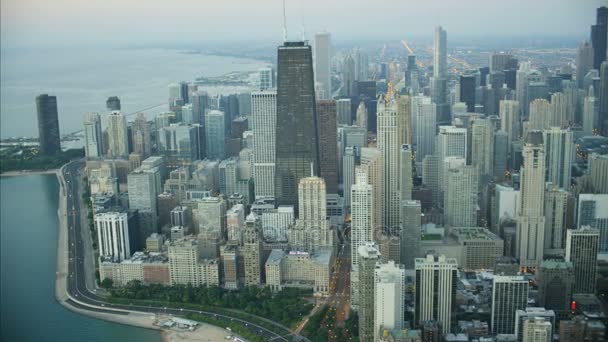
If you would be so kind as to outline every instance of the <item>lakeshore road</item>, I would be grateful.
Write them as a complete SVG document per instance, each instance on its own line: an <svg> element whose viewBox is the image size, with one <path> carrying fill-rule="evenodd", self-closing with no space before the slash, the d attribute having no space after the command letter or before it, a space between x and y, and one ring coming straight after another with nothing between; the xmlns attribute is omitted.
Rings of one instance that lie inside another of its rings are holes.
<svg viewBox="0 0 608 342"><path fill-rule="evenodd" d="M86 279L85 254L85 243L92 243L83 239L82 229L88 229L88 227L83 227L81 213L81 195L79 188L82 176L84 160L69 162L61 169L60 180L61 190L66 202L67 218L66 216L68 243L68 261L67 292L69 299L65 302L79 309L112 314L125 315L131 312L148 313L168 315L183 315L189 313L201 314L227 323L239 324L246 329L268 341L309 341L304 337L295 335L286 327L280 324L263 318L258 318L276 327L275 331L281 332L279 334L254 323L238 318L223 314L183 308L158 307L150 306L114 304L106 301L104 297L98 294L97 289L88 287Z"/></svg>

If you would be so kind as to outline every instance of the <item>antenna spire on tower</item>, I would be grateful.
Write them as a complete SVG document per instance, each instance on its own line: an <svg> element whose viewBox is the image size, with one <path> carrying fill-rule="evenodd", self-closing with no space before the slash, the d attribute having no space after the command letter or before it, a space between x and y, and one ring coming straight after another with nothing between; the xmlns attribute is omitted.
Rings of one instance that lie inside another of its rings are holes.
<svg viewBox="0 0 608 342"><path fill-rule="evenodd" d="M283 42L286 42L287 40L287 34L286 17L286 11L285 0L283 0L283 37Z"/></svg>

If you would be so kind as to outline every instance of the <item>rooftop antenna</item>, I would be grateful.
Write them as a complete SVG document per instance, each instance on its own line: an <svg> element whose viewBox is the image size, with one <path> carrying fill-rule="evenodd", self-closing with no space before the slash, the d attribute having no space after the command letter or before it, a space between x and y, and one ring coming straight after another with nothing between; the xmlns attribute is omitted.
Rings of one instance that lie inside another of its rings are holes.
<svg viewBox="0 0 608 342"><path fill-rule="evenodd" d="M303 10L302 1L300 0L300 7L301 25L301 29L302 41L305 42L306 42L306 35L305 30L304 19Z"/></svg>
<svg viewBox="0 0 608 342"><path fill-rule="evenodd" d="M285 0L282 1L283 7L283 42L286 42L287 40L287 34L286 17L286 11Z"/></svg>

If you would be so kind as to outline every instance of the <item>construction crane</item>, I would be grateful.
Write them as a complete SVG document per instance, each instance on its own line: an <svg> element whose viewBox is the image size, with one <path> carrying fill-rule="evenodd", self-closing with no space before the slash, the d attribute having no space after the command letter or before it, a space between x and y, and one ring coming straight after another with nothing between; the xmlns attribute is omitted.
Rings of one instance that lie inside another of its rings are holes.
<svg viewBox="0 0 608 342"><path fill-rule="evenodd" d="M413 55L414 55L414 53L413 49L409 46L406 40L401 40L401 43L405 48L408 52L408 54Z"/></svg>

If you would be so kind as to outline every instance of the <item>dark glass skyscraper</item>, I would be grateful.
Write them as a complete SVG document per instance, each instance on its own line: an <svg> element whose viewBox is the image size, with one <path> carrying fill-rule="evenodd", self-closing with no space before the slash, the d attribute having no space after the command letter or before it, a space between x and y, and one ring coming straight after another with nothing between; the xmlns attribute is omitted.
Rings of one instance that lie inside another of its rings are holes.
<svg viewBox="0 0 608 342"><path fill-rule="evenodd" d="M608 7L602 6L597 9L597 14L596 25L591 25L591 41L594 52L593 64L593 68L599 70L602 62L606 60L607 58L606 52L607 48L608 24Z"/></svg>
<svg viewBox="0 0 608 342"><path fill-rule="evenodd" d="M319 100L317 103L317 110L319 130L320 177L324 179L326 183L326 188L328 193L338 193L338 171L337 132L336 105L336 100Z"/></svg>
<svg viewBox="0 0 608 342"><path fill-rule="evenodd" d="M106 107L108 111L120 111L121 109L121 104L120 99L116 96L110 96L106 101Z"/></svg>
<svg viewBox="0 0 608 342"><path fill-rule="evenodd" d="M58 119L57 102L56 96L50 96L46 94L42 94L36 97L37 114L38 122L40 149L41 153L47 155L51 155L61 151L60 136Z"/></svg>
<svg viewBox="0 0 608 342"><path fill-rule="evenodd" d="M297 208L298 195L297 194L298 184L301 178L311 176L311 167L315 175L320 175L318 132L314 86L313 67L311 47L304 42L285 42L278 50L276 142L275 200L277 205L293 205Z"/></svg>
<svg viewBox="0 0 608 342"><path fill-rule="evenodd" d="M476 79L476 75L461 75L459 80L460 84L460 101L466 103L467 108L467 112L475 112L475 99Z"/></svg>

